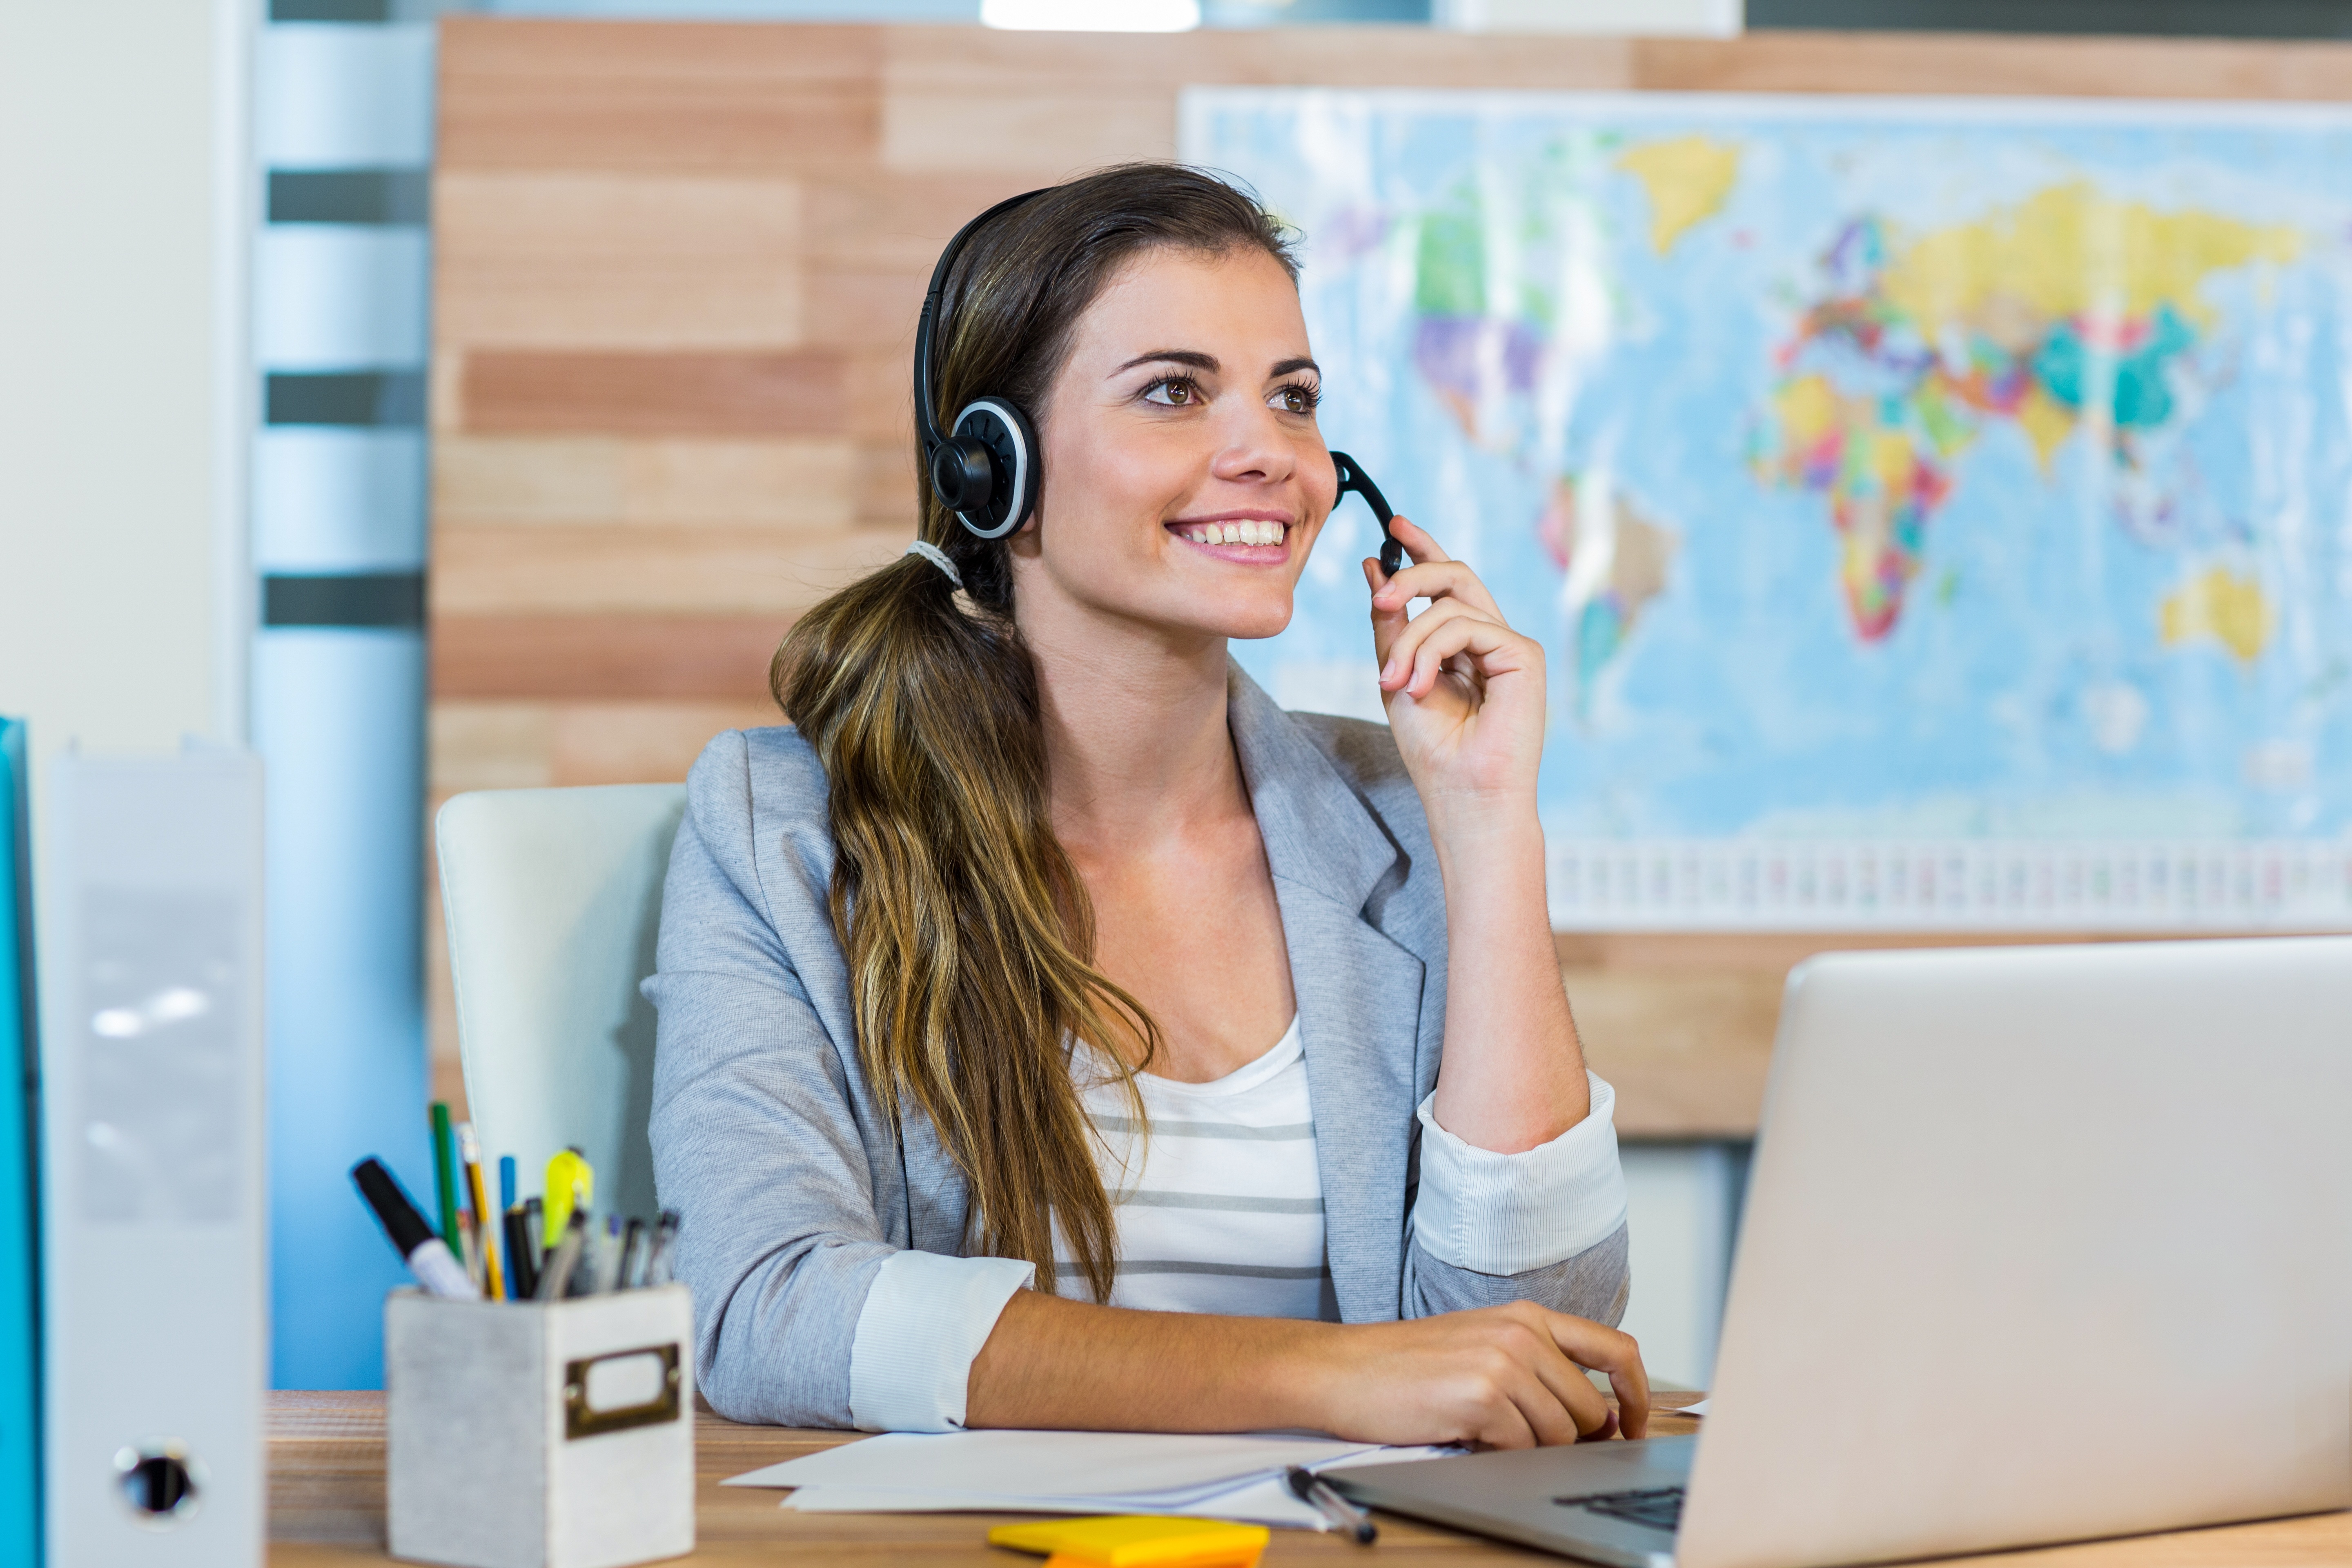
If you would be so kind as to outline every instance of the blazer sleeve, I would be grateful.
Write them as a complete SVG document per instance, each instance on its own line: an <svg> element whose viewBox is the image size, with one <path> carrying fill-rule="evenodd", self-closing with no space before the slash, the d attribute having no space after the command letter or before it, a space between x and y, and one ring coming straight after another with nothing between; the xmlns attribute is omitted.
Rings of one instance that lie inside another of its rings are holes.
<svg viewBox="0 0 2352 1568"><path fill-rule="evenodd" d="M1614 1327L1622 1319L1630 1289L1626 1194L1613 1128L1613 1089L1588 1071L1592 1100L1588 1117L1547 1144L1509 1156L1475 1148L1446 1131L1435 1121L1433 1094L1418 1106L1420 1180L1410 1222L1404 1276L1409 1316L1526 1300Z"/></svg>
<svg viewBox="0 0 2352 1568"><path fill-rule="evenodd" d="M861 1124L843 1047L826 1028L778 932L755 853L750 751L740 732L717 738L695 766L664 889L656 972L643 988L658 1011L650 1139L660 1200L681 1215L677 1269L695 1295L698 1384L719 1413L742 1421L842 1427L853 1426L852 1364L858 1321L877 1274L908 1243L879 1213L870 1139L889 1149L887 1131Z"/></svg>

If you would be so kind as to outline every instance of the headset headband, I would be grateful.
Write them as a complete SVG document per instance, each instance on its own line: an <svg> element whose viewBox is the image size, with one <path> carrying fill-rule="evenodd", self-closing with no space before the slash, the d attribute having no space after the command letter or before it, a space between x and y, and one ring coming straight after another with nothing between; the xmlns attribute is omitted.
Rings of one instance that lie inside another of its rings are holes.
<svg viewBox="0 0 2352 1568"><path fill-rule="evenodd" d="M1045 187L1004 199L985 210L960 228L941 253L929 283L919 317L914 352L914 387L918 431L928 470L931 457L947 440L936 423L931 380L934 331L944 286L951 266L971 236L993 217L1046 193Z"/></svg>

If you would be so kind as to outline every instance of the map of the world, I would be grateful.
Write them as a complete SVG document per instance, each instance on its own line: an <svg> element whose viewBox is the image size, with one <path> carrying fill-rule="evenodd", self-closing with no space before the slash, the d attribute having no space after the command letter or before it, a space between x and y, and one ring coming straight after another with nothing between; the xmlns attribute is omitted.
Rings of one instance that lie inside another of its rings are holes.
<svg viewBox="0 0 2352 1568"><path fill-rule="evenodd" d="M2346 924L2352 907L2352 114L2221 107L1756 98L1199 89L1185 96L1183 155L1243 179L1303 236L1303 302L1325 378L1324 432L1493 587L1507 616L1547 644L1551 707L1540 795L1561 924ZM1286 707L1379 716L1358 561L1377 538L1368 512L1348 501L1316 552L1289 630L1236 654Z"/></svg>

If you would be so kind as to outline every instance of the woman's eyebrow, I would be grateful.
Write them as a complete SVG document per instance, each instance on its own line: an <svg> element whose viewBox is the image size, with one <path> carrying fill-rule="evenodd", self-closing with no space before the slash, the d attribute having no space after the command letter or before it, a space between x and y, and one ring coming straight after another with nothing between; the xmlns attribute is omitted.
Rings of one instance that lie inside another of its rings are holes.
<svg viewBox="0 0 2352 1568"><path fill-rule="evenodd" d="M1320 366L1309 357L1298 356L1278 362L1272 366L1268 373L1269 378L1283 376L1301 370L1311 371L1320 375Z"/></svg>
<svg viewBox="0 0 2352 1568"><path fill-rule="evenodd" d="M1155 363L1177 363L1213 374L1221 369L1220 362L1213 356L1198 351L1165 350L1150 352L1129 360L1117 368L1114 375L1139 365Z"/></svg>

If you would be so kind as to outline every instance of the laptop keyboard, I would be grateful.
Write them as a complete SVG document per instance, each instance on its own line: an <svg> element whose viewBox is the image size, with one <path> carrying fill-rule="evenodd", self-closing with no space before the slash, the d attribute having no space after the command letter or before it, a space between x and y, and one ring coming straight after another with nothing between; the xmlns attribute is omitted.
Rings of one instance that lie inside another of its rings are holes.
<svg viewBox="0 0 2352 1568"><path fill-rule="evenodd" d="M1557 1505L1583 1508L1593 1513L1622 1520L1670 1533L1677 1530L1685 1489L1680 1485L1660 1488L1579 1496L1562 1496L1552 1499Z"/></svg>

